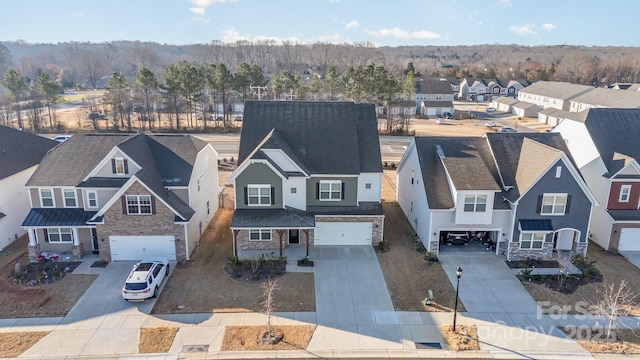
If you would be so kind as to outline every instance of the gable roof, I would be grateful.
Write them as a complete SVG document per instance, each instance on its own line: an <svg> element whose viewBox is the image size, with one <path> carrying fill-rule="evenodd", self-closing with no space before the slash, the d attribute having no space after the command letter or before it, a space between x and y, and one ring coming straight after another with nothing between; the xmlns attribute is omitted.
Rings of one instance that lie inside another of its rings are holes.
<svg viewBox="0 0 640 360"><path fill-rule="evenodd" d="M272 144L271 140L286 143L288 155L311 174L358 174L362 172L382 172L382 166L374 104L356 104L352 102L292 102L270 101L248 101L245 106L238 158L239 163L244 162L248 157L259 156L255 150L259 146L264 147L263 139L274 129L279 139L272 138L266 141Z"/></svg>
<svg viewBox="0 0 640 360"><path fill-rule="evenodd" d="M420 86L420 92L423 94L452 94L453 90L450 82L446 81L436 80L423 80L417 82Z"/></svg>
<svg viewBox="0 0 640 360"><path fill-rule="evenodd" d="M520 93L524 93L554 98L559 99L568 100L593 89L595 89L591 86L581 85L562 82L546 81L539 81L519 91Z"/></svg>
<svg viewBox="0 0 640 360"><path fill-rule="evenodd" d="M603 107L618 108L635 108L640 107L640 91L630 91L602 88L597 88L580 95L572 99L571 102L582 103Z"/></svg>
<svg viewBox="0 0 640 360"><path fill-rule="evenodd" d="M503 97L499 97L492 100L495 103L499 103L507 105L512 105L517 103L520 102L516 99L509 97L501 96Z"/></svg>
<svg viewBox="0 0 640 360"><path fill-rule="evenodd" d="M637 140L640 135L640 109L591 108L587 111L584 121L585 126L591 137L609 174L612 175L620 169L616 153L635 158L636 160L640 159L640 147Z"/></svg>
<svg viewBox="0 0 640 360"><path fill-rule="evenodd" d="M47 152L60 143L37 135L0 125L0 180L39 164Z"/></svg>

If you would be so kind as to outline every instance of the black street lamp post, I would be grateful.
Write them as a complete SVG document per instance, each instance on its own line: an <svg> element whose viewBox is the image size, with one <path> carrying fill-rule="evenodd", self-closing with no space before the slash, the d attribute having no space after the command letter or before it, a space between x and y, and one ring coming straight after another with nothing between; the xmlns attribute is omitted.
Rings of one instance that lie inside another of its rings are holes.
<svg viewBox="0 0 640 360"><path fill-rule="evenodd" d="M458 303L459 285L460 279L463 272L460 266L458 266L456 270L457 281L456 288L456 295L454 308L453 329L454 333L456 333L456 327L457 309Z"/></svg>

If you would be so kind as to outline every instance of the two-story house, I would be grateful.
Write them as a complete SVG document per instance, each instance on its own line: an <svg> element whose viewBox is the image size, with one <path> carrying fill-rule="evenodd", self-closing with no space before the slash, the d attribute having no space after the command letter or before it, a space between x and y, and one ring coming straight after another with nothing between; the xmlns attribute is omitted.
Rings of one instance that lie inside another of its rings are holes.
<svg viewBox="0 0 640 360"><path fill-rule="evenodd" d="M602 206L595 207L592 222L591 239L606 249L617 251L640 251L640 168L639 164L640 150L637 139L640 134L640 109L621 109L593 108L586 111L586 115L578 119L565 119L555 129L564 139L588 185Z"/></svg>
<svg viewBox="0 0 640 360"><path fill-rule="evenodd" d="M571 100L594 89L592 86L581 85L562 82L546 81L539 81L519 91L517 97L518 100L536 105L543 109L551 108L568 111L570 110Z"/></svg>
<svg viewBox="0 0 640 360"><path fill-rule="evenodd" d="M640 91L632 91L603 88L596 88L570 100L570 112L580 112L592 108L636 108L640 107Z"/></svg>
<svg viewBox="0 0 640 360"><path fill-rule="evenodd" d="M76 134L49 152L26 184L31 200L31 209L21 225L29 232L29 258L34 258L42 251L57 253L72 253L75 258L81 258L86 250L98 253L102 261L137 260L150 256L163 256L171 260L188 259L196 244L218 207L218 187L217 154L211 145L204 141L188 135L172 135Z"/></svg>
<svg viewBox="0 0 640 360"><path fill-rule="evenodd" d="M40 162L47 152L60 143L56 141L26 132L0 125L0 249L2 249L26 232L21 226L23 220L30 210L29 195L25 188L25 184L34 172Z"/></svg>
<svg viewBox="0 0 640 360"><path fill-rule="evenodd" d="M485 101L490 94L488 86L488 81L481 78L468 77L464 78L460 81L458 99L466 100L471 101Z"/></svg>
<svg viewBox="0 0 640 360"><path fill-rule="evenodd" d="M310 246L336 245L374 245L383 240L383 215L381 201L382 168L375 110L373 104L357 104L350 102L277 102L247 101L245 108L239 151L239 166L230 177L235 193L235 209L232 223L234 255L243 258L273 252L282 255L287 247L305 248L308 256Z"/></svg>
<svg viewBox="0 0 640 360"><path fill-rule="evenodd" d="M567 250L579 254L586 254L591 208L596 202L574 165L561 137L554 134L509 134L489 133L482 137L414 137L397 168L397 200L425 248L436 254L441 250L441 245L447 244L451 234L471 238L479 234L490 241L496 254L504 254L510 261L530 258L549 259L555 250Z"/></svg>
<svg viewBox="0 0 640 360"><path fill-rule="evenodd" d="M416 107L421 114L427 116L439 116L445 113L454 114L454 109L453 102L454 96L451 85L448 81L436 80L422 80L418 82L419 91L416 94Z"/></svg>

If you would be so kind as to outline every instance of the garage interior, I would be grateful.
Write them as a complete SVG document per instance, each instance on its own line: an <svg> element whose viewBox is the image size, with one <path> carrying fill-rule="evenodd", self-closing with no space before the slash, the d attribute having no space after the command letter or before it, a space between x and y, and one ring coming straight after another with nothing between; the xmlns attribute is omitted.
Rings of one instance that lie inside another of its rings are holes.
<svg viewBox="0 0 640 360"><path fill-rule="evenodd" d="M448 230L439 232L440 252L485 252L490 251L495 252L496 248L495 238L497 240L499 232L497 231L473 230L468 231L460 230Z"/></svg>

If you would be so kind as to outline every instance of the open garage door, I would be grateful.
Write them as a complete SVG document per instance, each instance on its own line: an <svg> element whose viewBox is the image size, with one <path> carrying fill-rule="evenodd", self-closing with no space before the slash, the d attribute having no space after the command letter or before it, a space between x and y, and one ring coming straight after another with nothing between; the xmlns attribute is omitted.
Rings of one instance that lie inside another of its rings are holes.
<svg viewBox="0 0 640 360"><path fill-rule="evenodd" d="M640 228L622 228L620 232L620 239L618 247L618 251L640 251Z"/></svg>
<svg viewBox="0 0 640 360"><path fill-rule="evenodd" d="M176 260L175 238L172 236L109 236L112 261L125 260L140 260L147 257L160 256L165 257L169 260Z"/></svg>
<svg viewBox="0 0 640 360"><path fill-rule="evenodd" d="M372 224L367 222L316 222L314 241L314 245L318 246L327 245L372 245Z"/></svg>

